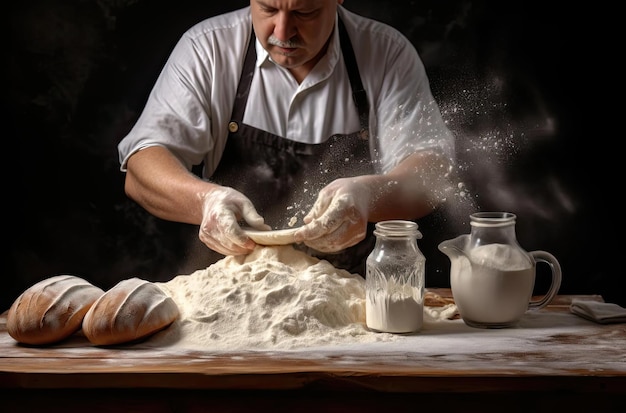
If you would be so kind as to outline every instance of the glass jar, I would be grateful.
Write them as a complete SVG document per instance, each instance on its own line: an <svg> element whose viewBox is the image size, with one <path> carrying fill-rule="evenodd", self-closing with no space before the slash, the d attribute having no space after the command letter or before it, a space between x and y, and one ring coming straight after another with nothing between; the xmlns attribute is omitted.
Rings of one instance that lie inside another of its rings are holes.
<svg viewBox="0 0 626 413"><path fill-rule="evenodd" d="M366 263L366 323L368 328L378 332L401 333L412 333L420 330L423 324L423 314L425 271L425 257L419 249L416 240L422 237L415 222L398 220L376 222L374 234L376 238L375 247L368 257Z"/></svg>

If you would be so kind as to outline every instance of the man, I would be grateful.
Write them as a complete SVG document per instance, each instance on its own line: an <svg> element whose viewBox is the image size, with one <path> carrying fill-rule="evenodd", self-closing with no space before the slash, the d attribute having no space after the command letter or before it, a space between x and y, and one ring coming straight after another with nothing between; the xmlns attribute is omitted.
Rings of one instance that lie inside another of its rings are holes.
<svg viewBox="0 0 626 413"><path fill-rule="evenodd" d="M433 99L422 62L409 41L392 27L357 15L344 8L342 0L251 0L249 7L202 21L183 35L165 65L134 128L119 144L121 170L126 172L125 193L151 213L163 219L199 225L199 239L211 249L225 255L247 254L257 247L241 227L282 229L303 218L294 236L297 243L341 267L362 273L364 260L371 249L371 223L391 219L417 219L430 213L445 198L454 155L454 142ZM200 177L191 172L201 167Z"/></svg>

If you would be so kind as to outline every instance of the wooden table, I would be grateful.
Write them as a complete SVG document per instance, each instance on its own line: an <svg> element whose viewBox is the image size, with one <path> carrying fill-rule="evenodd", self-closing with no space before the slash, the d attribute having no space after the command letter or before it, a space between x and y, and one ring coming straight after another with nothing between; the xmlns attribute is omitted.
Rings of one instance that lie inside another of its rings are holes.
<svg viewBox="0 0 626 413"><path fill-rule="evenodd" d="M94 347L79 333L60 345L38 348L18 345L6 332L6 311L0 318L0 386L4 394L0 402L0 411L26 411L57 408L61 411L84 410L87 403L89 413L128 406L134 411L186 411L209 405L218 410L242 411L248 408L277 410L273 406L309 411L327 411L331 407L341 410L378 411L382 408L411 411L424 407L487 411L505 408L510 411L551 410L564 407L597 411L620 411L626 404L626 324L601 325L580 318L568 312L572 298L602 300L601 296L559 296L549 307L528 315L516 329L485 330L468 327L460 320L447 321L440 326L426 326L417 334L402 337L400 344L379 343L363 348L304 349L300 351L251 351L226 353L147 348L139 345L112 349ZM436 290L440 294L449 296L449 290Z"/></svg>

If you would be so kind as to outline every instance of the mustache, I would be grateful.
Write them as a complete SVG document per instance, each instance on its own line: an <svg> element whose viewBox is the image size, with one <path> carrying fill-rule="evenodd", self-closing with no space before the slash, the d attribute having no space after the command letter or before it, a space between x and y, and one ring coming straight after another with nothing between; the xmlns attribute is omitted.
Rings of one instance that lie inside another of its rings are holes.
<svg viewBox="0 0 626 413"><path fill-rule="evenodd" d="M282 41L280 40L272 34L267 40L268 44L280 47L287 48L297 48L302 46L298 40L292 38L286 41Z"/></svg>

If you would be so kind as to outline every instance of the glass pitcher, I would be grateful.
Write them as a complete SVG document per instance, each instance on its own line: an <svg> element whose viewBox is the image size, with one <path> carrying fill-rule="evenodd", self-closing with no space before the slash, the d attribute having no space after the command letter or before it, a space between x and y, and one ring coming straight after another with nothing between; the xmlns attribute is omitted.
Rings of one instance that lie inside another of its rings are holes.
<svg viewBox="0 0 626 413"><path fill-rule="evenodd" d="M479 212L470 215L471 233L440 243L438 249L451 259L450 282L453 297L462 318L467 325L482 328L501 328L514 326L528 310L536 310L545 307L555 296L560 288L562 276L560 264L552 254L541 250L527 252L518 243L515 231L516 215L508 212ZM535 281L537 263L545 263L551 267L552 280L549 290L541 299L533 301L532 297Z"/></svg>

